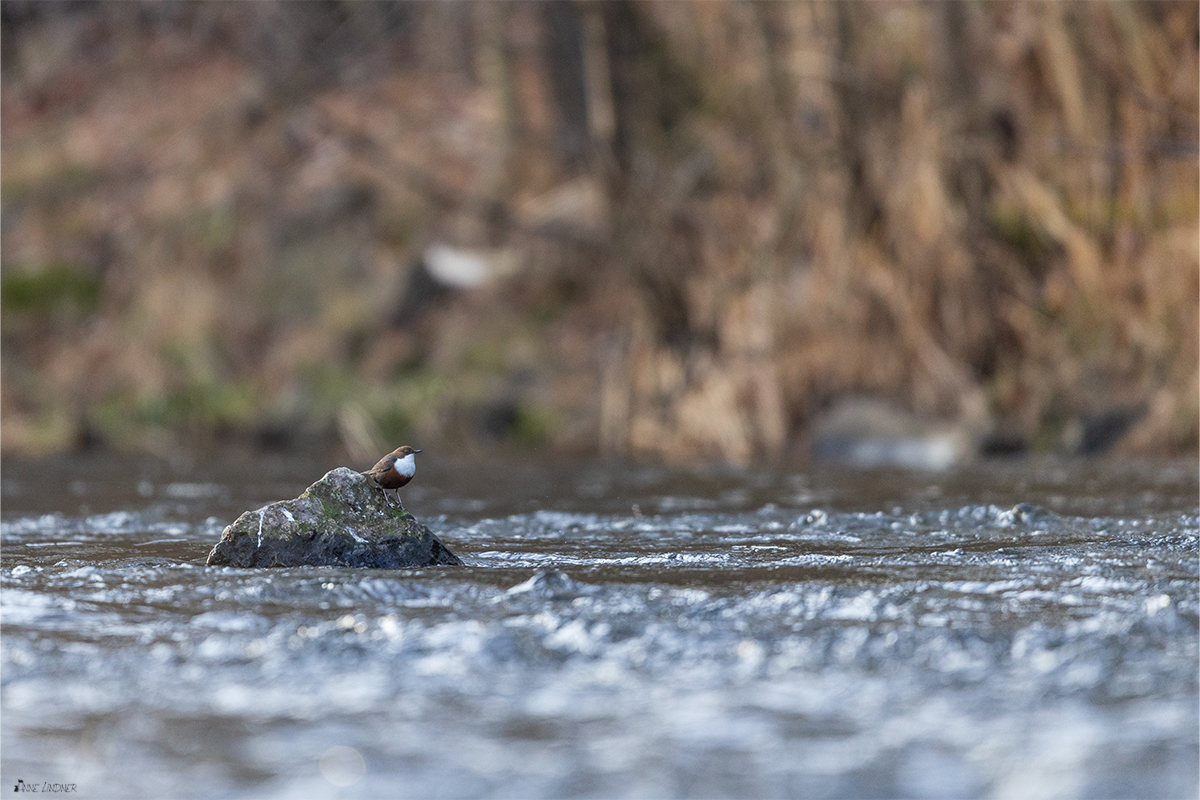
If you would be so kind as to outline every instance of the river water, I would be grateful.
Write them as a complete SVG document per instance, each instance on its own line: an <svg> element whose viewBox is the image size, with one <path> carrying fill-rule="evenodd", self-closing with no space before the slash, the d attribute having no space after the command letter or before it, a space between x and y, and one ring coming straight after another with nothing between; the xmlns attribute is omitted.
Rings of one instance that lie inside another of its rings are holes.
<svg viewBox="0 0 1200 800"><path fill-rule="evenodd" d="M795 469L675 468L511 459L504 470L425 454L404 500L469 566L404 572L318 568L242 570L204 567L205 554L238 513L296 495L336 463L299 457L170 462L101 456L2 465L0 787L74 783L77 797L448 797L1195 798L1200 770L1197 463L1193 462L996 462L944 473Z"/></svg>

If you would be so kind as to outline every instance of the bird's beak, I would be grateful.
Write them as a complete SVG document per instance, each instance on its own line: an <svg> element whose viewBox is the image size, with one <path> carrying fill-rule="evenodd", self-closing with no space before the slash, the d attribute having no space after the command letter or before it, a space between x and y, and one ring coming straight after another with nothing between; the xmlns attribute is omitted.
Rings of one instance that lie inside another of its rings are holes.
<svg viewBox="0 0 1200 800"><path fill-rule="evenodd" d="M413 452L414 454L423 452L419 449L414 449Z"/></svg>

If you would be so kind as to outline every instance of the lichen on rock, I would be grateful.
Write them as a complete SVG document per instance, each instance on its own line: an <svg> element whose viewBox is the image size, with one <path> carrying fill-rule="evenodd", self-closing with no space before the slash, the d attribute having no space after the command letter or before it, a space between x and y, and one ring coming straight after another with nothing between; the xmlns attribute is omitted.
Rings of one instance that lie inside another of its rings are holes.
<svg viewBox="0 0 1200 800"><path fill-rule="evenodd" d="M296 499L272 503L255 511L248 511L227 527L206 561L209 566L262 567L329 566L391 569L464 564L440 540L411 514L389 506L382 495L361 473L341 466L327 473Z"/></svg>

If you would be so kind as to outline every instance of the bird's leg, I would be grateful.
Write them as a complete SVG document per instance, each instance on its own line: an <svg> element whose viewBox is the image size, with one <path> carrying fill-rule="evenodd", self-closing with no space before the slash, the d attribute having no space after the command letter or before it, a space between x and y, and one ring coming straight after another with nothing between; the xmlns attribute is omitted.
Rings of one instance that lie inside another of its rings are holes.
<svg viewBox="0 0 1200 800"><path fill-rule="evenodd" d="M390 508L392 504L388 495L387 489L381 486L379 487L384 495L386 505Z"/></svg>
<svg viewBox="0 0 1200 800"><path fill-rule="evenodd" d="M396 491L396 497L402 512L407 513L407 510L404 505L400 497L398 489Z"/></svg>

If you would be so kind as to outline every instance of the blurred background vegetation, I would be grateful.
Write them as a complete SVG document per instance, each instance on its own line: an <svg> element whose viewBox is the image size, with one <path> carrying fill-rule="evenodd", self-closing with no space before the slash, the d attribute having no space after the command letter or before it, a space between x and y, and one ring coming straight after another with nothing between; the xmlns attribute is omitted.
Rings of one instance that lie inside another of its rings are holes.
<svg viewBox="0 0 1200 800"><path fill-rule="evenodd" d="M163 452L175 446L337 447L366 463L403 441L468 449L495 442L577 455L741 462L808 453L814 421L848 398L869 398L961 432L977 450L1028 452L1114 448L1127 454L1195 453L1199 432L1198 5L1194 2L654 2L3 2L2 14L0 438L5 455L99 447Z"/></svg>

